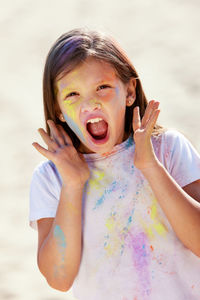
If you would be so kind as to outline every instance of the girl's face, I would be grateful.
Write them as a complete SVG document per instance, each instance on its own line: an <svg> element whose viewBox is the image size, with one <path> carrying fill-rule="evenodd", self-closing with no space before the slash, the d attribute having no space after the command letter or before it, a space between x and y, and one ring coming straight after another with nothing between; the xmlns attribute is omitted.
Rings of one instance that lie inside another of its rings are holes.
<svg viewBox="0 0 200 300"><path fill-rule="evenodd" d="M127 101L131 97L128 97L128 91L130 83L125 85L117 76L114 68L108 63L104 61L99 61L94 58L90 57L80 65L56 82L57 91L57 100L61 112L59 116L60 120L62 120L61 116L63 115L68 125L81 142L81 146L79 150L84 153L90 153L94 152L103 154L111 151L114 146L120 143L124 140L125 113ZM135 96L135 86L132 81L131 90L132 96ZM132 99L131 106L133 103L134 99Z"/></svg>

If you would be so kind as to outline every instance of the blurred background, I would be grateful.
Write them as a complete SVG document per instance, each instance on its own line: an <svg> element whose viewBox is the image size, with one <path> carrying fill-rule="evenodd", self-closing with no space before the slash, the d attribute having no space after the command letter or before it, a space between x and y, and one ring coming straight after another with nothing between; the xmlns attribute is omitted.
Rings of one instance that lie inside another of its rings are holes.
<svg viewBox="0 0 200 300"><path fill-rule="evenodd" d="M30 144L34 141L42 142L36 129L44 125L42 101L42 76L45 58L52 44L62 33L77 27L86 27L103 31L113 36L127 52L140 76L148 100L155 99L161 101L159 123L170 128L176 128L186 136L200 153L200 128L199 124L200 106L200 17L200 2L196 0L125 0L121 1L97 0L58 0L54 1L48 0L0 0L0 86L1 170L0 190L1 194L1 213L0 260L1 264L0 273L0 299L39 300L74 300L72 292L64 293L51 289L37 268L36 262L37 240L37 232L30 228L28 220L29 206L29 187L33 169L43 159Z"/></svg>

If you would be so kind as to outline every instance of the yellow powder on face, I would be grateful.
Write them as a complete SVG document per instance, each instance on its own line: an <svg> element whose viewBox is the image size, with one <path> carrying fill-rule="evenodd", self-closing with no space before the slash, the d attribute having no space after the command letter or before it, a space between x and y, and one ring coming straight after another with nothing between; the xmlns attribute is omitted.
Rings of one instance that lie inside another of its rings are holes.
<svg viewBox="0 0 200 300"><path fill-rule="evenodd" d="M71 103L68 103L64 102L64 106L66 110L66 114L69 115L67 116L73 120L75 120L76 116L75 112L76 108L75 103L72 107L70 104Z"/></svg>

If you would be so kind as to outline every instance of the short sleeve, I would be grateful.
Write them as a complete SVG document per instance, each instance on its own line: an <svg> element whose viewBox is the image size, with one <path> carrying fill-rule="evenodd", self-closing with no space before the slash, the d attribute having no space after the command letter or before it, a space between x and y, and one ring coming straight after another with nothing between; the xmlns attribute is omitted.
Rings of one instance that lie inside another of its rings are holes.
<svg viewBox="0 0 200 300"><path fill-rule="evenodd" d="M169 130L164 133L164 159L167 169L170 174L181 187L191 183L196 180L200 179L200 156L189 140L185 136L179 132L175 130Z"/></svg>
<svg viewBox="0 0 200 300"><path fill-rule="evenodd" d="M62 183L61 182L61 178L54 164L50 161L43 162L34 170L30 186L29 211L29 220L31 228L37 229L37 220L42 218L55 217L58 204L60 196L61 187Z"/></svg>

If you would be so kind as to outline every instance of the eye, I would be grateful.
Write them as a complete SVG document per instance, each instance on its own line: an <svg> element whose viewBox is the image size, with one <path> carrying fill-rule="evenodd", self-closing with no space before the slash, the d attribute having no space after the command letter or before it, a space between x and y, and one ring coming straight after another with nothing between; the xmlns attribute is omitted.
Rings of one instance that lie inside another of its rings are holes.
<svg viewBox="0 0 200 300"><path fill-rule="evenodd" d="M107 88L111 88L111 86L104 84L105 85L100 85L98 88L98 90L106 89Z"/></svg>
<svg viewBox="0 0 200 300"><path fill-rule="evenodd" d="M69 93L68 96L67 94L65 98L72 97L78 95L78 93L74 92Z"/></svg>

